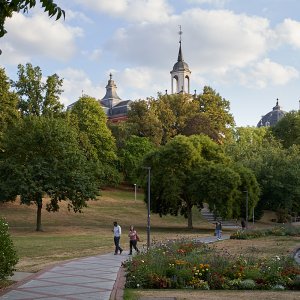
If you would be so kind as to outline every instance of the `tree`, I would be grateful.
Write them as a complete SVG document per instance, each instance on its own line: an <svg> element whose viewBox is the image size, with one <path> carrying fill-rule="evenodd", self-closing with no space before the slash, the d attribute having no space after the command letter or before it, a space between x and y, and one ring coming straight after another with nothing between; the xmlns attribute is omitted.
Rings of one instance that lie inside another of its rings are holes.
<svg viewBox="0 0 300 300"><path fill-rule="evenodd" d="M237 128L235 136L235 140L225 145L226 153L232 157L235 161L252 170L260 187L261 191L260 198L256 207L256 216L259 217L263 214L263 210L269 209L275 211L279 209L283 209L289 212L295 211L299 211L299 183L300 178L299 151L299 147L296 145L285 150L279 141L275 139L272 133L274 131L267 128L248 128ZM254 196L249 196L250 200Z"/></svg>
<svg viewBox="0 0 300 300"><path fill-rule="evenodd" d="M227 209L228 204L232 205L235 193L239 183L239 175L232 170L227 166L229 161L223 153L221 147L204 135L187 137L179 135L170 141L165 145L150 153L145 159L143 165L151 168L151 208L152 212L157 213L161 216L167 214L176 215L179 213L185 216L188 220L188 228L192 228L192 209L195 204L200 210L203 202L214 203L219 200L218 207L218 211L224 215L229 215L232 208ZM145 182L145 190L147 191Z"/></svg>
<svg viewBox="0 0 300 300"><path fill-rule="evenodd" d="M68 208L78 212L85 206L87 200L96 198L99 188L95 173L97 172L96 167L86 157L78 145L76 132L62 119L32 116L21 120L7 130L3 138L3 150L0 154L0 201L14 201L18 195L20 195L21 203L29 205L34 203L37 207L37 218L36 231L42 231L41 214L43 203L43 199L46 195L50 200L46 206L46 210L55 212L59 210L59 203L64 200L68 200Z"/></svg>
<svg viewBox="0 0 300 300"><path fill-rule="evenodd" d="M161 144L162 140L163 133L162 124L157 115L155 109L155 101L152 97L147 100L142 100L136 101L131 104L131 108L128 114L128 123L132 125L133 130L132 134L142 137L148 137L153 143L157 145Z"/></svg>
<svg viewBox="0 0 300 300"><path fill-rule="evenodd" d="M70 111L70 123L75 127L78 132L81 146L84 150L88 158L94 161L94 163L99 165L99 169L102 169L101 174L98 175L103 184L111 184L119 181L119 175L116 168L117 164L117 160L115 140L107 126L107 118L103 110L95 98L84 95L74 104Z"/></svg>
<svg viewBox="0 0 300 300"><path fill-rule="evenodd" d="M0 68L0 141L2 136L2 135L6 128L12 125L19 117L19 113L17 109L18 101L18 97L15 93L10 91L10 86L9 79L6 75L4 69Z"/></svg>
<svg viewBox="0 0 300 300"><path fill-rule="evenodd" d="M125 180L126 180L132 184L136 184L138 181L138 174L141 167L144 156L150 152L155 149L154 144L150 142L148 138L144 137L131 136L128 140L125 141L124 146L120 149L119 154L120 162L122 171L125 176Z"/></svg>
<svg viewBox="0 0 300 300"><path fill-rule="evenodd" d="M232 129L235 124L233 116L229 113L230 109L230 102L222 97L214 90L210 87L206 86L203 89L203 93L198 95L195 100L199 103L199 107L200 111L208 117L211 122L213 128L218 135L218 142L222 142L226 139L230 139L232 134Z"/></svg>
<svg viewBox="0 0 300 300"><path fill-rule="evenodd" d="M4 27L5 21L8 18L12 17L13 13L16 12L27 12L36 5L36 1L34 0L0 0L0 38L4 36L7 32ZM63 10L52 1L54 0L40 0L39 2L41 3L43 8L44 8L44 11L48 13L49 17L51 17L56 16L56 20L60 19L63 16L65 19L65 11Z"/></svg>
<svg viewBox="0 0 300 300"><path fill-rule="evenodd" d="M223 98L209 87L205 87L203 94L196 97L186 94L181 94L163 95L159 94L157 99L150 98L146 100L142 100L132 103L130 111L128 115L128 122L134 124L136 130L133 134L144 137L149 137L151 141L158 145L165 145L169 140L177 135L184 135L203 134L207 135L218 143L222 143L226 139L231 138L231 132L234 121L232 116L229 112L229 102Z"/></svg>
<svg viewBox="0 0 300 300"><path fill-rule="evenodd" d="M284 117L280 119L278 123L276 123L272 128L271 126L271 130L274 136L279 140L280 140L284 147L287 148L295 144L300 145L300 112L298 111L292 111L284 115Z"/></svg>
<svg viewBox="0 0 300 300"><path fill-rule="evenodd" d="M61 88L63 83L63 79L59 79L58 75L54 74L47 77L46 83L42 82L42 72L39 66L33 67L31 63L27 63L26 66L19 64L18 67L18 80L11 83L15 90L20 98L19 108L22 116L32 115L39 116L43 115L46 116L60 116L64 107L59 101L59 97L63 91Z"/></svg>

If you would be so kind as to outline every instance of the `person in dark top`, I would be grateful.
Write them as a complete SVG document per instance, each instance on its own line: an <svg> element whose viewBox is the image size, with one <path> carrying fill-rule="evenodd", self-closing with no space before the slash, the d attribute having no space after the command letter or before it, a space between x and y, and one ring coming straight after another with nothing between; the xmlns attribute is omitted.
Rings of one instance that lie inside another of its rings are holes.
<svg viewBox="0 0 300 300"><path fill-rule="evenodd" d="M216 236L219 241L221 239L222 231L222 226L221 222L217 221L216 224L216 229L215 227L216 235Z"/></svg>

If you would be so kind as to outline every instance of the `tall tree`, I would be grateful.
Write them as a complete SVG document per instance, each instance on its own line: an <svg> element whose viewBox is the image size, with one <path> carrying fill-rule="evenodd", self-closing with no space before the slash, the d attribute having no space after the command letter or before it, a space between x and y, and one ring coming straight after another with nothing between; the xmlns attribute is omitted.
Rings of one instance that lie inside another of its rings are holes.
<svg viewBox="0 0 300 300"><path fill-rule="evenodd" d="M63 119L33 116L26 117L7 130L3 138L3 150L0 154L0 201L14 201L19 194L22 203L27 204L35 204L37 207L37 219L36 230L41 232L42 228L41 215L43 204L43 198L47 195L50 199L46 206L47 211L58 211L60 201L64 200L68 200L68 208L77 212L86 206L86 201L90 199L95 199L98 192L99 186L95 174L96 172L95 167L86 157L78 145L76 133Z"/></svg>
<svg viewBox="0 0 300 300"><path fill-rule="evenodd" d="M7 32L4 27L5 21L8 18L12 17L13 13L16 12L27 12L36 5L36 0L1 0L0 3L0 38L4 36ZM60 19L62 16L65 17L65 11L63 10L52 1L54 0L41 0L39 1L44 9L44 11L48 13L49 17L51 17L56 16L56 20Z"/></svg>
<svg viewBox="0 0 300 300"><path fill-rule="evenodd" d="M59 116L62 112L64 106L59 102L59 97L63 91L61 88L63 83L63 79L59 79L58 75L54 74L47 77L45 84L42 80L42 72L39 66L33 67L31 63L27 63L26 66L22 65L18 65L18 80L11 83L15 90L20 98L20 102L19 107L20 111L23 116L29 115L42 116L40 115L55 116Z"/></svg>
<svg viewBox="0 0 300 300"><path fill-rule="evenodd" d="M7 77L4 69L0 68L0 140L1 140L2 135L6 128L13 124L19 117L19 113L17 109L18 103L18 97L16 93L10 91L10 85L9 78Z"/></svg>
<svg viewBox="0 0 300 300"><path fill-rule="evenodd" d="M99 164L102 171L99 177L103 183L110 184L117 183L119 180L119 175L117 171L117 160L115 140L111 132L107 126L107 118L103 110L96 99L85 95L78 100L70 110L70 122L78 131L80 139L80 144L89 158L94 161L95 164Z"/></svg>
<svg viewBox="0 0 300 300"><path fill-rule="evenodd" d="M165 145L150 153L145 159L143 165L151 168L151 209L154 213L158 213L162 216L167 214L176 215L180 213L188 219L188 227L192 229L192 208L196 205L200 210L203 202L215 203L219 200L217 211L224 215L230 215L240 179L238 174L228 167L229 162L223 153L221 147L212 141L206 136L193 136L187 137L179 135ZM226 208L230 203L230 209ZM208 175L210 177L208 183Z"/></svg>
<svg viewBox="0 0 300 300"><path fill-rule="evenodd" d="M263 210L270 209L275 211L279 209L283 209L291 213L294 210L299 211L299 187L300 169L298 156L299 152L299 146L295 145L285 150L279 141L275 139L272 133L273 129L263 128L248 128L237 128L235 136L235 141L225 145L226 152L237 162L253 171L261 189L260 199L256 208L256 214L258 218L263 214Z"/></svg>

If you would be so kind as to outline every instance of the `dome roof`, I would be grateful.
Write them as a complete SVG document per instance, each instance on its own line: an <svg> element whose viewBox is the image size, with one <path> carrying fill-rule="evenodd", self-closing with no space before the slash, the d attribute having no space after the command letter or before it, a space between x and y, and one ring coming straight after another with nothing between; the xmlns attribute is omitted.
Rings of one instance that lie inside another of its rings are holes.
<svg viewBox="0 0 300 300"><path fill-rule="evenodd" d="M171 72L182 71L188 71L190 72L188 64L185 62L184 61L182 53L181 45L181 41L179 42L180 44L178 56L178 59L176 63L174 64L173 69Z"/></svg>
<svg viewBox="0 0 300 300"><path fill-rule="evenodd" d="M257 127L259 127L266 126L264 127L270 126L274 126L286 113L285 111L281 110L281 108L278 103L278 98L277 100L276 105L271 112L270 112L263 116L257 125Z"/></svg>
<svg viewBox="0 0 300 300"><path fill-rule="evenodd" d="M189 71L189 67L187 63L183 61L179 61L175 63L173 67L173 71Z"/></svg>

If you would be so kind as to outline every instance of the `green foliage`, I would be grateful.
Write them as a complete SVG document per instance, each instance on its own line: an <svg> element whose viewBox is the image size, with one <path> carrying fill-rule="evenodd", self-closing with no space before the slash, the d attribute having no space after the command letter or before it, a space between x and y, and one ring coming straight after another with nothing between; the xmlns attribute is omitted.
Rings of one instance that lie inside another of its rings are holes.
<svg viewBox="0 0 300 300"><path fill-rule="evenodd" d="M9 79L6 75L4 69L0 68L0 141L2 136L2 135L6 128L13 124L19 117L19 113L17 109L18 103L18 96L14 93L10 91L10 86Z"/></svg>
<svg viewBox="0 0 300 300"><path fill-rule="evenodd" d="M232 129L235 124L233 116L229 113L230 109L230 102L222 97L214 90L208 86L203 87L203 93L197 96L196 100L199 104L200 112L204 113L208 118L211 121L212 127L218 135L218 140L223 141L231 138L232 134Z"/></svg>
<svg viewBox="0 0 300 300"><path fill-rule="evenodd" d="M88 159L92 160L95 165L99 165L99 169L101 169L101 173L98 174L100 182L104 184L113 184L119 182L119 175L116 168L117 166L117 160L115 140L107 126L107 118L103 110L96 99L85 95L83 96L75 103L70 112L69 119L72 126L77 130L79 137L79 142Z"/></svg>
<svg viewBox="0 0 300 300"><path fill-rule="evenodd" d="M8 232L8 225L5 221L5 220L0 218L0 250L1 248L0 255L0 280L3 280L8 278L6 277L13 275L13 271L15 270L15 265L17 264L18 260L17 254L14 248L13 242L12 241Z"/></svg>
<svg viewBox="0 0 300 300"><path fill-rule="evenodd" d="M61 115L64 106L59 102L59 97L63 91L61 88L63 83L63 79L59 79L58 75L54 74L47 77L46 84L42 80L42 72L39 66L33 67L31 63L27 63L26 66L19 64L18 67L18 80L11 83L15 89L20 98L19 107L20 111L23 116L33 115L38 116L52 116L56 117Z"/></svg>
<svg viewBox="0 0 300 300"><path fill-rule="evenodd" d="M299 211L299 202L300 192L299 194L300 178L299 174L300 166L299 154L300 152L299 146L295 145L287 149L282 148L281 144L277 141L269 130L265 128L238 128L236 132L235 141L225 144L225 152L234 160L246 167L251 169L254 173L261 190L260 199L256 207L256 218L261 213L263 209L268 209L276 211L279 209L284 209L289 213ZM252 195L249 199L253 199Z"/></svg>
<svg viewBox="0 0 300 300"><path fill-rule="evenodd" d="M277 256L267 259L257 259L255 256L249 257L240 256L236 257L220 250L216 250L206 245L184 240L178 241L167 241L161 245L156 245L147 252L132 258L124 263L126 271L126 288L156 288L160 289L171 288L214 289L241 289L245 290L264 289L278 289L280 285L285 289L289 289L296 288L300 267L289 257L281 257Z"/></svg>
<svg viewBox="0 0 300 300"><path fill-rule="evenodd" d="M215 141L222 142L231 136L231 129L234 124L233 118L229 111L229 102L224 99L211 88L205 87L202 95L199 95L195 98L187 94L179 94L163 95L159 94L157 99L151 98L144 100L136 101L131 104L131 109L128 115L128 121L132 126L133 134L144 137L148 137L153 143L164 145L174 137L178 135L184 135L188 136L198 134L205 134Z"/></svg>
<svg viewBox="0 0 300 300"><path fill-rule="evenodd" d="M138 183L138 175L142 166L142 162L145 155L151 151L155 149L154 145L150 142L148 138L139 137L135 136L131 136L128 140L125 141L124 145L121 150L120 148L119 155L122 172L125 174L125 179L132 184Z"/></svg>
<svg viewBox="0 0 300 300"><path fill-rule="evenodd" d="M4 27L4 25L6 18L8 18L12 17L13 12L21 12L25 13L27 12L36 5L36 0L10 0L6 1L6 0L5 0L0 1L0 38L4 36L7 32ZM44 11L48 13L49 17L51 17L56 16L56 20L60 19L63 16L65 19L65 11L63 10L52 1L54 0L40 0L39 2L41 3L43 8L44 8Z"/></svg>
<svg viewBox="0 0 300 300"><path fill-rule="evenodd" d="M300 236L300 228L292 225L286 224L284 225L280 225L270 228L272 229L258 230L239 230L231 235L230 238L233 239L248 239L259 238L265 236Z"/></svg>
<svg viewBox="0 0 300 300"><path fill-rule="evenodd" d="M242 203L242 193L247 186L253 193L253 199L250 205L255 205L258 198L259 189L254 176L250 170L236 167L237 171L235 171L229 158L225 155L221 146L214 142L208 137L204 135L193 136L187 137L179 135L166 144L151 152L145 159L143 165L151 167L151 208L152 212L162 215L160 216L169 214L173 215L182 214L188 219L188 227L192 228L192 219L191 210L194 205L201 209L204 203L208 203L211 210L223 217L229 217L233 215L239 215ZM145 179L144 183L145 197L147 194L147 182Z"/></svg>
<svg viewBox="0 0 300 300"><path fill-rule="evenodd" d="M17 195L21 195L21 202L27 204L35 203L38 207L38 217L42 206L42 199L44 195L48 195L51 199L47 206L47 211L57 211L59 208L59 202L63 200L69 200L69 209L80 212L82 208L86 206L86 200L95 198L98 192L99 187L95 173L98 171L92 162L88 161L78 145L76 132L62 119L58 119L42 117L28 117L19 121L6 132L3 139L3 151L0 155L0 201L15 200ZM40 224L38 219L37 226L37 230L40 230Z"/></svg>
<svg viewBox="0 0 300 300"><path fill-rule="evenodd" d="M288 148L294 145L300 145L300 112L298 111L292 111L284 115L284 117L279 120L279 122L275 124L276 125L271 128L271 130L274 135L282 144L285 148Z"/></svg>

